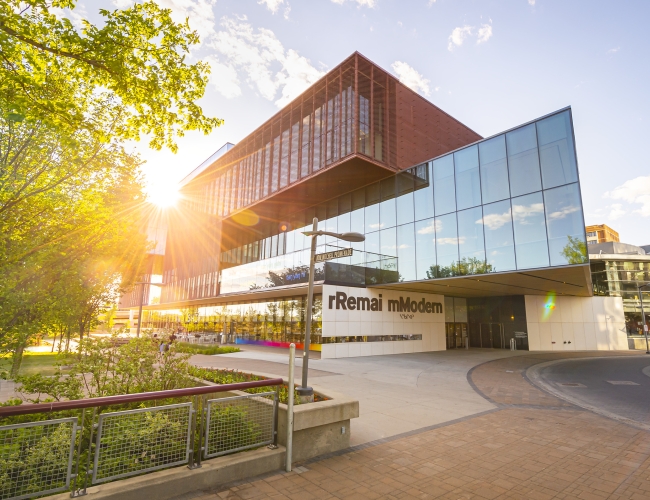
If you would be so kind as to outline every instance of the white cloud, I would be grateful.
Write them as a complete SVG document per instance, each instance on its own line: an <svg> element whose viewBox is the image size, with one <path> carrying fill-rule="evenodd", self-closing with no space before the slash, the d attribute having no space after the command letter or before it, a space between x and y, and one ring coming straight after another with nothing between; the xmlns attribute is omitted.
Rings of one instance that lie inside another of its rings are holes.
<svg viewBox="0 0 650 500"><path fill-rule="evenodd" d="M436 4L436 0L429 0L428 5L430 8L435 2Z"/></svg>
<svg viewBox="0 0 650 500"><path fill-rule="evenodd" d="M575 206L569 206L560 210L552 212L548 214L548 218L552 220L563 219L568 215L575 212L579 211L581 207Z"/></svg>
<svg viewBox="0 0 650 500"><path fill-rule="evenodd" d="M618 219L627 213L627 211L622 208L622 204L613 204L608 207L609 209L608 219L613 221Z"/></svg>
<svg viewBox="0 0 650 500"><path fill-rule="evenodd" d="M437 245L446 245L448 244L453 245L464 244L466 239L464 236L460 236L462 237L447 237L437 238L436 241Z"/></svg>
<svg viewBox="0 0 650 500"><path fill-rule="evenodd" d="M424 77L407 63L400 61L396 61L391 65L397 75L401 83L416 91L428 96L430 92L429 85L430 81Z"/></svg>
<svg viewBox="0 0 650 500"><path fill-rule="evenodd" d="M236 69L230 64L223 64L213 56L209 56L204 59L210 64L211 68L210 82L216 89L220 93L228 99L240 96L242 94L239 80Z"/></svg>
<svg viewBox="0 0 650 500"><path fill-rule="evenodd" d="M622 200L631 204L636 204L641 206L632 212L645 217L650 217L650 175L648 176L640 176L634 179L629 180L612 190L605 193L603 197L615 200ZM624 212L620 204L616 208L612 204L614 216L619 217ZM613 216L610 213L610 218Z"/></svg>
<svg viewBox="0 0 650 500"><path fill-rule="evenodd" d="M530 224L531 222L529 219L544 213L544 207L543 203L534 203L530 205L525 205L513 204L512 210L514 220L522 224Z"/></svg>
<svg viewBox="0 0 650 500"><path fill-rule="evenodd" d="M279 7L284 3L284 0L258 0L258 4L266 6L268 10L269 10L274 14L278 11Z"/></svg>
<svg viewBox="0 0 650 500"><path fill-rule="evenodd" d="M491 24L483 24L479 30L477 36L478 36L477 43L478 44L484 43L488 41L492 36L492 28Z"/></svg>
<svg viewBox="0 0 650 500"><path fill-rule="evenodd" d="M466 38L472 34L473 27L466 25L461 27L456 27L452 32L449 38L448 50L453 52L454 46L461 46Z"/></svg>
<svg viewBox="0 0 650 500"><path fill-rule="evenodd" d="M536 2L536 0L528 0L528 4L532 6L534 6Z"/></svg>
<svg viewBox="0 0 650 500"><path fill-rule="evenodd" d="M376 0L349 0L347 1L352 1L357 3L358 7L363 7L374 8L376 5ZM332 2L341 5L347 0L331 0Z"/></svg>
<svg viewBox="0 0 650 500"><path fill-rule="evenodd" d="M620 46L618 47L617 47L610 49L605 53L609 54L612 54L616 53L620 50Z"/></svg>
<svg viewBox="0 0 650 500"><path fill-rule="evenodd" d="M213 32L215 23L214 15L212 7L216 4L216 0L155 0L160 7L172 10L172 19L179 24L189 18L189 26L198 33L203 42ZM134 0L112 0L112 2L117 8L122 9L127 8L134 4Z"/></svg>
<svg viewBox="0 0 650 500"><path fill-rule="evenodd" d="M436 222L438 222L438 226L440 226L440 221L438 220L439 221L432 220L428 225L421 228L417 230L417 233L422 235L429 234L435 234L436 226Z"/></svg>
<svg viewBox="0 0 650 500"><path fill-rule="evenodd" d="M476 224L483 224L491 230L495 230L505 225L510 223L511 219L511 212L509 208L507 211L501 214L489 214L480 219L476 221Z"/></svg>
<svg viewBox="0 0 650 500"><path fill-rule="evenodd" d="M243 19L234 19L224 18L221 24L224 30L216 33L210 44L219 54L219 62L230 70L245 75L244 79L266 99L273 100L278 107L284 106L321 77L324 73L313 66L310 61L292 49L286 49L271 30L263 28L255 29ZM238 79L230 78L230 84L237 84ZM231 95L237 95L233 88L228 87Z"/></svg>

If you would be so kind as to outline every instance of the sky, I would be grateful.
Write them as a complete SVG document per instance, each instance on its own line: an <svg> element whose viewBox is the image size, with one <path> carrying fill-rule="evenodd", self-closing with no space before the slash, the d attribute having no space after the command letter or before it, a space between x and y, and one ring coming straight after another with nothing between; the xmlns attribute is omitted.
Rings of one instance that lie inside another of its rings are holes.
<svg viewBox="0 0 650 500"><path fill-rule="evenodd" d="M619 232L623 242L641 245L650 244L650 163L645 150L650 138L650 100L646 97L650 76L650 37L646 36L650 2L643 0L619 2L587 0L186 0L156 0L170 9L177 20L188 18L191 26L201 34L201 45L193 50L190 59L210 61L212 72L206 93L200 103L206 114L224 119L224 124L209 135L190 133L178 141L178 153L149 150L145 141L128 145L147 161L143 168L148 190L152 195L169 193L182 178L228 141L236 144L328 71L357 50L439 107L485 137L487 137L567 106L572 106L586 224L606 223ZM125 8L134 0L80 0L74 14L96 21L98 8Z"/></svg>

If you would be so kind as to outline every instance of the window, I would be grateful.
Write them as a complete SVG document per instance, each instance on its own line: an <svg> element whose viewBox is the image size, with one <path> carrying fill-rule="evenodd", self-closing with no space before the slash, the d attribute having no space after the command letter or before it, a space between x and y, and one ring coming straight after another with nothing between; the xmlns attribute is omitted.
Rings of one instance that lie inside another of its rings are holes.
<svg viewBox="0 0 650 500"><path fill-rule="evenodd" d="M395 186L395 177L391 177L380 182L381 197L380 210L380 216L379 221L382 228L394 227L396 223Z"/></svg>
<svg viewBox="0 0 650 500"><path fill-rule="evenodd" d="M537 130L539 142L539 152L543 184L545 189L554 187L578 181L569 111L564 112L547 118L537 123Z"/></svg>
<svg viewBox="0 0 650 500"><path fill-rule="evenodd" d="M380 252L384 256L390 256L394 257L397 256L396 227L380 230Z"/></svg>
<svg viewBox="0 0 650 500"><path fill-rule="evenodd" d="M483 206L483 226L485 237L485 244L487 267L487 272L498 272L516 270L512 222L511 207L509 199L499 202Z"/></svg>
<svg viewBox="0 0 650 500"><path fill-rule="evenodd" d="M379 182L366 187L365 197L366 201L365 214L365 232L372 232L380 229L379 204Z"/></svg>
<svg viewBox="0 0 650 500"><path fill-rule="evenodd" d="M432 178L432 163L426 163L415 168L415 181L414 204L415 220L429 219L434 216L433 187L431 182Z"/></svg>
<svg viewBox="0 0 650 500"><path fill-rule="evenodd" d="M415 248L414 225L413 223L397 226L397 251L398 263L399 281L411 281L416 280L416 263L415 259L416 255Z"/></svg>
<svg viewBox="0 0 650 500"><path fill-rule="evenodd" d="M577 183L564 186L544 191L544 198L548 231L550 262L552 266L571 264L578 264L588 262L585 247L583 217L580 201L580 195Z"/></svg>
<svg viewBox="0 0 650 500"><path fill-rule="evenodd" d="M482 219L482 207L476 207L470 209L458 212L457 216L458 220L459 274L481 274L486 273L484 241Z"/></svg>
<svg viewBox="0 0 650 500"><path fill-rule="evenodd" d="M484 204L507 199L510 195L508 174L506 157L505 134L492 139L479 143L482 198Z"/></svg>
<svg viewBox="0 0 650 500"><path fill-rule="evenodd" d="M541 190L541 181L539 167L539 159L537 147L535 123L507 133L506 138L508 157L508 166L511 196L517 196Z"/></svg>
<svg viewBox="0 0 650 500"><path fill-rule="evenodd" d="M547 267L549 262L544 211L544 205L541 192L512 199L512 213L513 217L517 268L521 269Z"/></svg>
<svg viewBox="0 0 650 500"><path fill-rule="evenodd" d="M435 211L436 216L455 211L456 207L453 157L451 154L433 162L434 191Z"/></svg>
<svg viewBox="0 0 650 500"><path fill-rule="evenodd" d="M435 278L445 277L457 275L458 248L458 240L456 214L454 213L435 218L436 248L437 262Z"/></svg>
<svg viewBox="0 0 650 500"><path fill-rule="evenodd" d="M404 172L396 175L397 187L397 192L398 196L396 200L396 223L399 225L411 222L413 222L414 218L413 193L414 183L414 178L412 173L408 172Z"/></svg>
<svg viewBox="0 0 650 500"><path fill-rule="evenodd" d="M481 203L481 192L479 168L478 153L478 146L472 146L454 153L454 160L456 179L457 210L462 210L467 208L479 206Z"/></svg>
<svg viewBox="0 0 650 500"><path fill-rule="evenodd" d="M435 220L432 218L427 220L423 220L415 223L416 259L417 280L430 279L435 278L436 270L435 227Z"/></svg>

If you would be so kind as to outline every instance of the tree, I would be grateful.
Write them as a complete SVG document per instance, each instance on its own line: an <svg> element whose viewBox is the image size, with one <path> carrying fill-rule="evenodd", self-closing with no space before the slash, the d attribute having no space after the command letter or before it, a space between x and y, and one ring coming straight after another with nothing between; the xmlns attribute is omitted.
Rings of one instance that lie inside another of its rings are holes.
<svg viewBox="0 0 650 500"><path fill-rule="evenodd" d="M75 9L76 0L6 0L0 4L0 93L6 96L10 108L7 117L40 121L59 127L84 128L89 124L85 114L89 108L98 106L117 119L110 131L98 126L106 141L116 137L124 139L139 139L142 134L149 134L151 146L158 149L163 146L176 150L174 138L189 130L200 130L207 134L222 122L218 119L205 117L197 101L203 96L208 79L209 65L203 62L189 64L185 62L192 46L199 43L199 36L187 23L173 23L170 10L161 8L153 1L138 3L127 9L111 11L99 10L103 20L101 27L84 20L82 30L77 29L68 18L60 17L59 9ZM69 85L76 87L76 92L61 92Z"/></svg>
<svg viewBox="0 0 650 500"><path fill-rule="evenodd" d="M581 264L587 262L587 250L585 241L578 237L567 236L568 242L562 250L561 253L566 259L568 264Z"/></svg>

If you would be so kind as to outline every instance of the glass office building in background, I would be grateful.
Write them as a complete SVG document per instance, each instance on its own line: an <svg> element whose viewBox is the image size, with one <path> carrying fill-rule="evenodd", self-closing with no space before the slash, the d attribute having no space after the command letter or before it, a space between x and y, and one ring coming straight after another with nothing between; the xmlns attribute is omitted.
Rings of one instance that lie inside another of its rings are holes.
<svg viewBox="0 0 650 500"><path fill-rule="evenodd" d="M616 297L593 297L571 112L569 107L485 139L398 82L357 52L240 143L192 175L182 188L184 203L170 217L160 303L145 306L144 326L228 335L229 341L283 345L304 340L304 313L309 267L309 239L302 234L317 217L320 229L335 232L363 232L366 241L352 244L353 255L317 265L315 278L317 294L313 343L326 357L471 347L509 348L513 342L519 349L623 349L623 342L604 317L624 322ZM342 316L333 317L332 302L320 298L362 292L372 296L437 297L444 306L444 321L413 327L402 325L404 318L383 318L395 327L351 332ZM321 237L318 252L347 246L330 237ZM374 345L370 350L341 348L343 344Z"/></svg>

